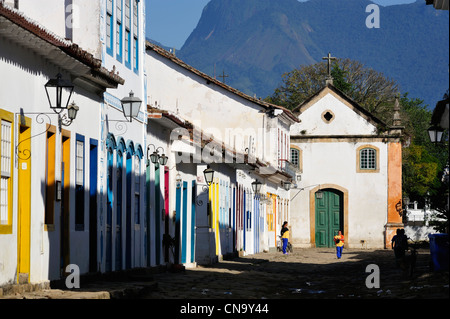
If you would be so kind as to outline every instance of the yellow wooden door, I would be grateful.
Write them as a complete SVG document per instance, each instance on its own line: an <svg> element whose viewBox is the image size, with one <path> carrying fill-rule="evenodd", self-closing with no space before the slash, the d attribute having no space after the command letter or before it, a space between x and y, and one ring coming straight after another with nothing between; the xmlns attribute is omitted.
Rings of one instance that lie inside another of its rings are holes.
<svg viewBox="0 0 450 319"><path fill-rule="evenodd" d="M31 144L30 139L31 135L30 120L26 118L26 125L21 125L19 129L19 145L18 154L23 155L18 157L18 238L18 283L25 283L30 281L30 252L31 218Z"/></svg>

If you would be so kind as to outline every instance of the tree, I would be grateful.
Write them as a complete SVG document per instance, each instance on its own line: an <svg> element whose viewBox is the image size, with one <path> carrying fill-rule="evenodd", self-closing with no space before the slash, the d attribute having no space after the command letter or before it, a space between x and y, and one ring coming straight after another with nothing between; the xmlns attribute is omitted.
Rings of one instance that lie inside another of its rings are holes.
<svg viewBox="0 0 450 319"><path fill-rule="evenodd" d="M408 196L411 200L415 200L424 203L426 197L431 196L431 203L434 208L443 208L442 202L439 198L442 194L443 181L441 177L445 169L448 162L448 148L437 146L431 143L428 136L427 130L430 124L432 112L423 104L423 100L417 99L410 99L406 92L400 100L402 111L402 117L405 128L405 133L409 136L410 142L410 146L403 149L403 172L404 196Z"/></svg>
<svg viewBox="0 0 450 319"><path fill-rule="evenodd" d="M440 187L438 178L439 166L437 159L427 152L425 146L412 144L407 148L403 148L403 175L404 195L408 196L411 200L424 199L430 191L431 189Z"/></svg>

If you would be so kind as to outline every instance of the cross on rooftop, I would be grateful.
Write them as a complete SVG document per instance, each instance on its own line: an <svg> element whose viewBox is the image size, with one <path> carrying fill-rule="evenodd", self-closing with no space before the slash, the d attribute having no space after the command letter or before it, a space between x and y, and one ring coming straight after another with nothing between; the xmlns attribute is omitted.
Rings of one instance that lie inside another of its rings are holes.
<svg viewBox="0 0 450 319"><path fill-rule="evenodd" d="M222 78L222 81L225 85L225 78L230 77L227 75L225 75L224 70L222 74L222 75L217 76L220 78Z"/></svg>
<svg viewBox="0 0 450 319"><path fill-rule="evenodd" d="M327 74L328 79L329 79L333 78L331 76L331 61L333 60L337 60L337 58L336 57L332 57L330 52L329 54L328 52L328 56L326 57L321 58L324 60L328 60L328 69L327 67L328 76Z"/></svg>

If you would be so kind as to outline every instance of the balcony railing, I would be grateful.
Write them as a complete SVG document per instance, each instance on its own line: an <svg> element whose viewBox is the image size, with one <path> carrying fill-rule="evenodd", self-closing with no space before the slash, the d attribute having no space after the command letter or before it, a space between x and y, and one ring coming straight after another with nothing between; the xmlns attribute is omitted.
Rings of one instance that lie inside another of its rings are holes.
<svg viewBox="0 0 450 319"><path fill-rule="evenodd" d="M292 163L285 159L279 159L279 169L280 169L284 172L292 176L293 179L295 179L297 175L298 175L301 173L297 165L292 164Z"/></svg>

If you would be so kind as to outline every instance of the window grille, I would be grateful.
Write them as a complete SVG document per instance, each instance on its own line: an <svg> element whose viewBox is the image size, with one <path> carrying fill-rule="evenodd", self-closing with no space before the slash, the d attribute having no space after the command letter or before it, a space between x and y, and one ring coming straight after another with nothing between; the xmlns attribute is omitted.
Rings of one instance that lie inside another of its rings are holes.
<svg viewBox="0 0 450 319"><path fill-rule="evenodd" d="M10 187L11 167L11 123L3 120L1 122L1 172L0 195L0 225L8 224L9 200Z"/></svg>
<svg viewBox="0 0 450 319"><path fill-rule="evenodd" d="M376 150L369 148L365 148L360 151L360 169L366 169L371 170L376 169Z"/></svg>
<svg viewBox="0 0 450 319"><path fill-rule="evenodd" d="M290 159L292 164L296 166L298 169L299 167L299 151L296 149L291 149L291 159Z"/></svg>

